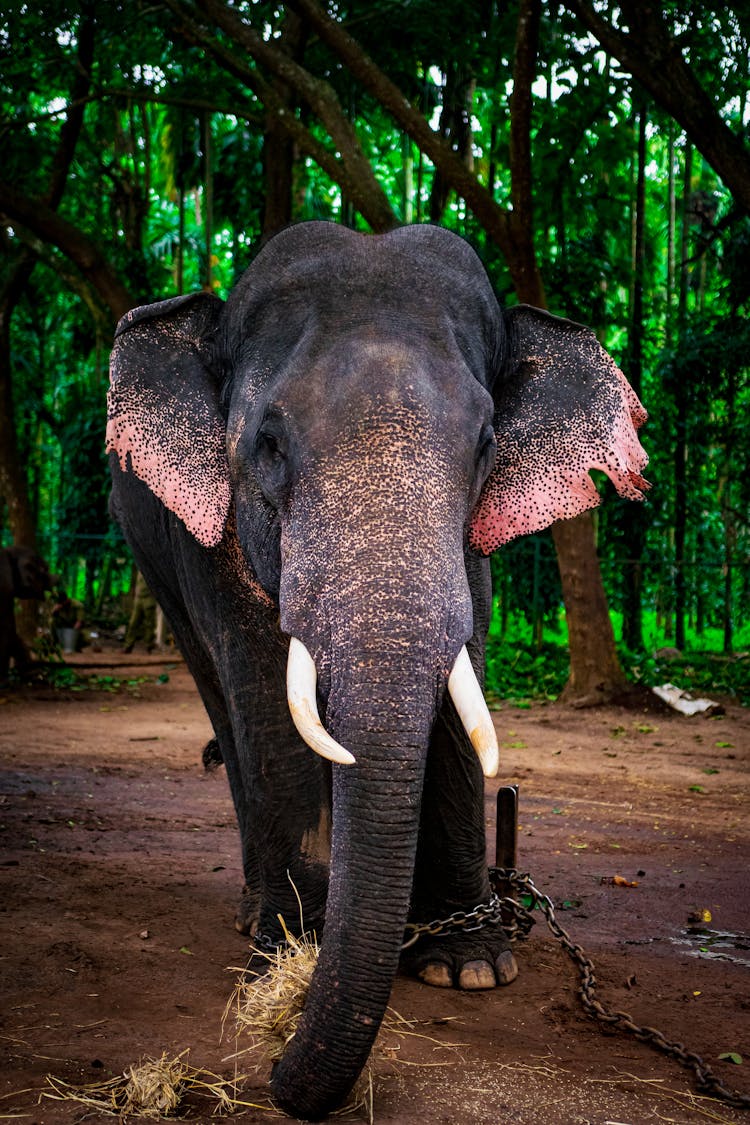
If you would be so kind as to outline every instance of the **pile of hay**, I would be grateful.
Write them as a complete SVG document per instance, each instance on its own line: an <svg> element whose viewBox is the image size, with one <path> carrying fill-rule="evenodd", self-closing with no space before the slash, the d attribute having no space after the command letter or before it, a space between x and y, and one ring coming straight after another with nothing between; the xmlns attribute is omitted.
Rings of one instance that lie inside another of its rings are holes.
<svg viewBox="0 0 750 1125"><path fill-rule="evenodd" d="M234 970L238 975L234 990L225 1010L223 1026L233 1013L237 1038L249 1036L249 1045L237 1052L238 1056L260 1049L264 1050L271 1062L280 1060L294 1035L305 1004L310 983L318 959L319 949L317 942L307 936L297 939L286 931L287 946L267 955L268 967L263 976L253 979L243 970Z"/></svg>
<svg viewBox="0 0 750 1125"><path fill-rule="evenodd" d="M306 1001L310 983L318 959L319 945L306 935L299 939L294 938L283 926L288 946L268 955L268 969L262 977L253 980L244 970L232 970L238 974L234 991L225 1009L223 1027L234 1016L237 1051L233 1058L245 1057L249 1052L262 1051L272 1063L281 1059L296 1030ZM406 1035L428 1040L440 1048L454 1049L458 1044L441 1043L416 1031L416 1021L407 1019L388 1007L370 1058L354 1087L348 1101L337 1113L344 1115L363 1110L371 1124L374 1120L373 1101L374 1060L398 1062L400 1042Z"/></svg>
<svg viewBox="0 0 750 1125"><path fill-rule="evenodd" d="M213 1112L231 1112L246 1108L273 1112L273 1106L244 1101L237 1097L249 1075L235 1075L232 1080L188 1066L186 1050L172 1059L164 1052L159 1060L147 1059L129 1068L120 1076L103 1082L77 1087L47 1075L48 1088L40 1096L57 1100L72 1100L113 1116L167 1117L185 1113L183 1099L189 1092L214 1100ZM268 955L268 969L262 977L254 978L244 969L234 969L236 983L225 1010L222 1022L222 1037L231 1016L234 1020L235 1051L226 1061L238 1059L259 1050L273 1063L281 1058L294 1034L304 1007L319 951L318 943L306 937L297 940L285 930L288 946ZM400 1061L394 1039L410 1035L428 1039L414 1030L416 1024L388 1008L373 1054L390 1061ZM373 1068L368 1062L342 1112L364 1111L373 1122ZM442 1048L455 1048L456 1044L435 1043Z"/></svg>
<svg viewBox="0 0 750 1125"><path fill-rule="evenodd" d="M129 1116L159 1118L174 1115L181 1109L184 1096L191 1092L216 1101L215 1110L232 1111L243 1108L267 1109L271 1107L239 1100L236 1094L245 1077L228 1080L211 1072L192 1068L187 1061L188 1049L171 1059L165 1052L158 1060L148 1058L135 1065L131 1065L119 1076L102 1082L76 1086L47 1074L48 1089L42 1091L41 1098L79 1103L99 1112L120 1117Z"/></svg>

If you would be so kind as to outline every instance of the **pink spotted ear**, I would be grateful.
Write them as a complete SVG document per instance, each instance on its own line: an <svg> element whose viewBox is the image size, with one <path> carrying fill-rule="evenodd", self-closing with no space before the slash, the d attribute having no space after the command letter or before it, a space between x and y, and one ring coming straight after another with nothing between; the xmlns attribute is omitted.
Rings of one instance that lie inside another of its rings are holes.
<svg viewBox="0 0 750 1125"><path fill-rule="evenodd" d="M518 536L538 531L561 519L571 518L599 504L599 494L589 472L593 468L607 472L621 496L640 500L649 483L640 475L648 460L635 431L646 420L646 412L624 376L590 330L528 306L516 306L505 313L512 355L508 371L500 375L495 390L495 426L498 450L495 466L483 489L469 526L470 547L485 555Z"/></svg>
<svg viewBox="0 0 750 1125"><path fill-rule="evenodd" d="M219 388L211 368L207 341L216 328L223 302L210 294L198 293L134 309L118 323L111 361L108 400L107 451L116 454L121 469L139 477L170 511L176 514L200 543L208 547L217 545L222 537L230 502L230 488L225 446L225 427L219 405Z"/></svg>

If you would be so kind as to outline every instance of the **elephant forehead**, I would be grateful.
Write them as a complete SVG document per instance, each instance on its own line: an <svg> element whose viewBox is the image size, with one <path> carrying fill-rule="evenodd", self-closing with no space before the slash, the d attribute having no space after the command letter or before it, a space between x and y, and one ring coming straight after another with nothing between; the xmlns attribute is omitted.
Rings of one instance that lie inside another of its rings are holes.
<svg viewBox="0 0 750 1125"><path fill-rule="evenodd" d="M380 333L372 325L364 329L342 334L338 339L321 344L315 340L307 349L300 349L275 389L278 399L299 419L308 418L328 429L338 417L344 425L358 427L385 416L398 415L401 424L409 428L464 431L473 428L469 423L491 409L491 398L471 372L463 357L450 339L437 342L415 334Z"/></svg>

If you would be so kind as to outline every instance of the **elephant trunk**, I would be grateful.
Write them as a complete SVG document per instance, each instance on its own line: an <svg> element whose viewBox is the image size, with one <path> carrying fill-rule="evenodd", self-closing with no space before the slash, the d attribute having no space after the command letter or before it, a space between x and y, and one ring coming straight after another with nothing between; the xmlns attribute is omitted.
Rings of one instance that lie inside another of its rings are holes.
<svg viewBox="0 0 750 1125"><path fill-rule="evenodd" d="M394 706L391 664L385 682L374 682L370 676L347 678L345 710L334 689L328 701L327 725L332 735L355 755L356 765L334 765L331 871L323 945L298 1030L272 1076L272 1088L281 1107L305 1119L319 1119L339 1106L352 1087L367 1058L385 1012L398 963L411 894L426 751L436 703L436 677L423 672L420 683L414 682L414 667L401 673L410 676L409 700Z"/></svg>

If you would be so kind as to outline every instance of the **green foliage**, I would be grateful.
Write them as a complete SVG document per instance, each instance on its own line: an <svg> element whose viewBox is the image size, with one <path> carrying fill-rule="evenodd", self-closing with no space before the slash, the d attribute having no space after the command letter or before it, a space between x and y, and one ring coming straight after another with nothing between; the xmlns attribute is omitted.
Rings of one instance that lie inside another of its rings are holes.
<svg viewBox="0 0 750 1125"><path fill-rule="evenodd" d="M692 629L687 630L688 648L682 655L671 647L654 614L647 614L644 631L648 644L647 650L635 654L619 643L618 651L623 669L631 682L650 687L671 683L689 693L720 700L728 697L746 706L750 706L750 621L737 634L739 652L733 656L720 655L716 650L721 648L721 632L708 630L699 635ZM499 613L497 603L487 645L486 676L486 692L491 705L506 701L519 706L529 701L547 701L557 699L567 682L569 662L564 628L544 629L542 642L535 642L532 625L521 612L510 616L504 636L499 632ZM614 623L618 634L622 618L615 612Z"/></svg>
<svg viewBox="0 0 750 1125"><path fill-rule="evenodd" d="M650 687L671 683L695 696L730 697L745 706L750 706L750 654L746 653L728 657L709 652L695 652L676 658L667 659L651 654L636 655L622 652L624 667L628 670L631 680L642 682Z"/></svg>
<svg viewBox="0 0 750 1125"><path fill-rule="evenodd" d="M532 700L553 700L557 698L565 685L569 668L568 652L565 646L548 642L538 648L529 641L518 638L513 640L490 636L488 640L486 668L486 691L491 704L498 700L510 700L520 704Z"/></svg>
<svg viewBox="0 0 750 1125"><path fill-rule="evenodd" d="M201 17L188 1L199 30L158 2L145 8L138 0L73 8L60 0L32 9L20 0L8 0L0 17L0 133L3 143L3 176L29 198L45 199L64 138L68 105L79 74L78 48L87 12L96 15L92 79L59 213L102 248L136 304L206 286L224 297L257 250L265 219L268 120L255 81L277 82L216 27L201 41ZM748 643L740 627L750 618L750 435L749 222L702 158L663 111L647 104L641 393L651 416L644 433L654 486L641 517L642 549L634 560L633 518L606 483L607 501L597 521L606 592L618 621L628 611L626 578L639 566L646 617L657 615L667 644L675 629L677 574L686 584L684 615L697 647L739 648ZM44 554L93 617L118 614L118 598L130 581L131 563L106 511L107 475L102 446L108 353L114 326L98 292L54 248L5 223L0 286L10 282L21 255L31 248L37 263L11 318L10 356L19 453ZM535 241L550 309L591 325L629 375L635 350L633 238L640 90L562 5L544 5L532 113ZM510 200L510 98L518 5L422 0L349 0L334 7L338 17L415 106L461 151L460 126L470 130L469 153L475 173L503 205ZM399 219L425 221L435 209L441 223L466 235L479 250L500 298L513 298L507 262L464 204L451 193L441 202L432 165L317 36L309 36L298 55L314 77L330 83L353 126L365 156ZM488 680L519 694L556 693L560 685L561 594L549 535L509 545L493 561L498 606L492 632ZM746 4L694 6L679 0L662 8L685 54L728 124L739 135L748 119L748 29ZM292 219L323 218L367 228L342 191L307 154L293 152ZM234 6L273 44L286 32L288 14L282 6L259 2ZM290 111L330 153L337 146L306 105L294 104ZM685 464L686 511L683 558L677 556L679 461ZM531 629L513 657L504 655L518 617ZM223 66L212 47L232 59Z"/></svg>
<svg viewBox="0 0 750 1125"><path fill-rule="evenodd" d="M61 661L35 664L33 672L33 683L38 686L46 686L62 692L95 692L105 694L126 694L138 698L142 686L147 683L165 682L165 678L151 679L145 676L126 678L110 675L103 675L95 673L83 673ZM10 684L19 683L21 679L15 669L10 669Z"/></svg>

